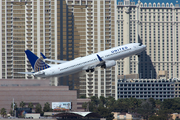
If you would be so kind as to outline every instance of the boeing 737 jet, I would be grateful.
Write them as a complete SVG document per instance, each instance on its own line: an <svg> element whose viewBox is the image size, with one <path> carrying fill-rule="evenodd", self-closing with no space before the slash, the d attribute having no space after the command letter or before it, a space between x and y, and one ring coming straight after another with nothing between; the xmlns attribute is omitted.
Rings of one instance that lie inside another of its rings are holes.
<svg viewBox="0 0 180 120"><path fill-rule="evenodd" d="M47 64L33 53L29 50L26 50L25 52L30 62L32 67L34 70L34 72L20 72L18 73L24 74L28 74L33 75L36 77L60 77L69 75L75 73L85 70L87 72L93 72L96 67L100 67L105 69L108 68L112 67L116 65L116 60L122 59L133 55L137 55L146 49L146 45L142 45L141 43L131 43L125 45L116 47L103 51L93 54L84 57L80 57L73 60L69 61L56 60L48 59L41 53L42 57L43 55L44 60L54 62L60 63L61 64L53 65Z"/></svg>

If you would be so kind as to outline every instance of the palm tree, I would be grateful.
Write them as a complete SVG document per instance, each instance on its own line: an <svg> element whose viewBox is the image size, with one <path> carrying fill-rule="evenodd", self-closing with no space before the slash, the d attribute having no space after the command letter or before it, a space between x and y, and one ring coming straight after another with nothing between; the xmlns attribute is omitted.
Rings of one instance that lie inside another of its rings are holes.
<svg viewBox="0 0 180 120"><path fill-rule="evenodd" d="M107 100L104 96L100 96L99 100L100 98L100 106L106 107Z"/></svg>
<svg viewBox="0 0 180 120"><path fill-rule="evenodd" d="M0 112L3 117L6 115L6 109L4 108L2 108Z"/></svg>
<svg viewBox="0 0 180 120"><path fill-rule="evenodd" d="M42 108L40 104L37 104L35 110L36 113L41 113L42 112Z"/></svg>
<svg viewBox="0 0 180 120"><path fill-rule="evenodd" d="M50 112L51 110L50 105L47 101L44 105L43 111L46 112Z"/></svg>
<svg viewBox="0 0 180 120"><path fill-rule="evenodd" d="M17 107L17 103L14 102L14 109L15 111ZM13 110L13 103L11 103L11 107Z"/></svg>
<svg viewBox="0 0 180 120"><path fill-rule="evenodd" d="M10 115L13 116L13 111L12 108L9 112Z"/></svg>
<svg viewBox="0 0 180 120"><path fill-rule="evenodd" d="M114 97L110 96L105 100L107 100L106 105L107 108L109 108L113 106L116 101Z"/></svg>
<svg viewBox="0 0 180 120"><path fill-rule="evenodd" d="M31 102L28 104L28 108L32 108L33 110L33 106L34 107L32 103Z"/></svg>
<svg viewBox="0 0 180 120"><path fill-rule="evenodd" d="M88 107L87 109L88 105L88 103L86 102L82 104L82 108L84 108L84 111L87 111Z"/></svg>
<svg viewBox="0 0 180 120"><path fill-rule="evenodd" d="M21 100L20 106L22 109L25 105L26 104L22 101Z"/></svg>

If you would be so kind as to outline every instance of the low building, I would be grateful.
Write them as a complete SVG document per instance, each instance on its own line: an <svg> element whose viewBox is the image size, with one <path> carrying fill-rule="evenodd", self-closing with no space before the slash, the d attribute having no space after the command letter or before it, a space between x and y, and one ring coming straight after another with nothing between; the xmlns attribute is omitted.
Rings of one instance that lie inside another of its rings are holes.
<svg viewBox="0 0 180 120"><path fill-rule="evenodd" d="M114 115L114 119L112 120L133 120L133 118L132 114L127 113L113 112L112 112Z"/></svg>
<svg viewBox="0 0 180 120"><path fill-rule="evenodd" d="M171 114L173 120L180 119L180 114L176 113L172 113L174 114Z"/></svg>
<svg viewBox="0 0 180 120"><path fill-rule="evenodd" d="M91 99L77 99L77 110L78 112L85 111L84 107L83 109L82 107L83 103L87 102L85 103L87 103L91 101ZM88 105L86 111L90 111L88 109Z"/></svg>
<svg viewBox="0 0 180 120"><path fill-rule="evenodd" d="M57 118L57 120L62 120L66 119L65 120L70 119L77 120L83 119L87 120L85 119L92 120L106 120L106 118L101 118L101 115L97 114L99 113L85 112L62 112L64 113L59 113L52 116Z"/></svg>
<svg viewBox="0 0 180 120"><path fill-rule="evenodd" d="M77 95L77 91L75 90L69 90L69 87L67 86L50 86L50 81L47 79L28 80L24 79L0 79L0 109L3 108L5 108L8 114L11 109L11 105L13 102L13 98L15 103L17 103L18 107L19 107L21 101L23 101L25 103L25 107L27 107L29 103L32 103L35 109L35 105L39 103L42 107L43 108L45 103L48 102L52 108L52 102L71 102L72 107L71 110L72 111L83 111L83 109L78 110L77 106L81 107L78 105ZM80 100L80 104L82 104L84 100Z"/></svg>
<svg viewBox="0 0 180 120"><path fill-rule="evenodd" d="M179 80L174 80L156 79L130 79L126 80L124 79L120 79L122 80L118 80L117 89L118 87L118 99L123 98L129 98L131 97L139 99L145 99L152 98L161 100L171 98L177 97L175 95L175 91L177 94L178 97L180 92L178 88L179 88L179 84L177 83L180 83ZM177 90L177 91L176 91L176 87L178 87Z"/></svg>

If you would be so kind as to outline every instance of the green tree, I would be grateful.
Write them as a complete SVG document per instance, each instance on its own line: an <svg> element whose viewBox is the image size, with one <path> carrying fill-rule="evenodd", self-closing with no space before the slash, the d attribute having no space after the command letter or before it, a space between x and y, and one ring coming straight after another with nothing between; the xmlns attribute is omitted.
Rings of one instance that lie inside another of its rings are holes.
<svg viewBox="0 0 180 120"><path fill-rule="evenodd" d="M156 106L156 102L154 98L150 98L148 99L150 103L151 103L153 108L157 107Z"/></svg>
<svg viewBox="0 0 180 120"><path fill-rule="evenodd" d="M107 100L104 96L100 96L99 101L99 105L105 107L106 107Z"/></svg>
<svg viewBox="0 0 180 120"><path fill-rule="evenodd" d="M86 98L86 95L81 95L80 98Z"/></svg>
<svg viewBox="0 0 180 120"><path fill-rule="evenodd" d="M156 114L156 116L159 116L159 118L162 118L160 120L163 118L165 118L162 120L172 120L172 118L171 114L168 114L172 112L172 110L170 109L168 110L159 110ZM151 118L151 117L150 116L150 118ZM156 117L156 118L157 118L157 117Z"/></svg>
<svg viewBox="0 0 180 120"><path fill-rule="evenodd" d="M14 109L15 111L17 107L17 103L14 102ZM11 103L11 107L13 110L13 103Z"/></svg>
<svg viewBox="0 0 180 120"><path fill-rule="evenodd" d="M112 108L115 102L116 101L114 97L110 96L107 98L106 104L107 108Z"/></svg>
<svg viewBox="0 0 180 120"><path fill-rule="evenodd" d="M99 100L98 97L94 96L91 97L91 102L96 106L100 105L99 104Z"/></svg>
<svg viewBox="0 0 180 120"><path fill-rule="evenodd" d="M89 111L95 111L93 110L97 108L99 104L99 100L98 97L94 96L93 95L90 99L92 100L88 103L89 107Z"/></svg>
<svg viewBox="0 0 180 120"><path fill-rule="evenodd" d="M4 117L6 114L6 109L4 108L2 108L1 111L0 111L2 116Z"/></svg>
<svg viewBox="0 0 180 120"><path fill-rule="evenodd" d="M145 100L147 101L142 102L141 107L140 107L135 110L137 110L137 114L138 112L143 118L143 119L147 120L149 120L147 119L153 115L155 111L152 105L149 101L150 100Z"/></svg>
<svg viewBox="0 0 180 120"><path fill-rule="evenodd" d="M94 108L95 110L97 106L93 103L95 102L90 102L92 101L88 102L89 107L89 111L94 111Z"/></svg>
<svg viewBox="0 0 180 120"><path fill-rule="evenodd" d="M118 99L114 104L113 106L109 108L111 111L116 112L128 112L128 104L126 101L125 103L123 99Z"/></svg>
<svg viewBox="0 0 180 120"><path fill-rule="evenodd" d="M82 108L85 110L83 111L87 111L88 110L87 106L88 108L88 103L86 102L82 104Z"/></svg>
<svg viewBox="0 0 180 120"><path fill-rule="evenodd" d="M51 110L50 105L47 101L44 105L43 111L46 112L50 112Z"/></svg>
<svg viewBox="0 0 180 120"><path fill-rule="evenodd" d="M165 99L162 104L162 108L165 110L172 109L173 104L175 103L174 99Z"/></svg>
<svg viewBox="0 0 180 120"><path fill-rule="evenodd" d="M21 101L19 106L22 108L25 107L25 103L22 101Z"/></svg>
<svg viewBox="0 0 180 120"><path fill-rule="evenodd" d="M33 106L34 107L32 103L31 102L28 104L28 108L32 108L33 110Z"/></svg>
<svg viewBox="0 0 180 120"><path fill-rule="evenodd" d="M150 117L149 120L165 120L168 119L162 116L156 116L154 115Z"/></svg>
<svg viewBox="0 0 180 120"><path fill-rule="evenodd" d="M156 110L160 110L162 105L162 101L158 100L155 100L155 102Z"/></svg>
<svg viewBox="0 0 180 120"><path fill-rule="evenodd" d="M35 108L35 113L41 113L42 112L42 108L40 104L37 104Z"/></svg>
<svg viewBox="0 0 180 120"><path fill-rule="evenodd" d="M127 99L128 105L128 112L133 113L131 112L137 111L135 109L141 106L142 103L141 100L139 100L135 98L134 98L130 97L132 98Z"/></svg>
<svg viewBox="0 0 180 120"><path fill-rule="evenodd" d="M13 116L13 111L12 108L9 112L10 115Z"/></svg>
<svg viewBox="0 0 180 120"><path fill-rule="evenodd" d="M99 106L100 107L96 107L98 108L94 111L93 112L97 113L103 117L104 118L106 118L106 120L113 120L114 118L114 116L109 109L105 107Z"/></svg>

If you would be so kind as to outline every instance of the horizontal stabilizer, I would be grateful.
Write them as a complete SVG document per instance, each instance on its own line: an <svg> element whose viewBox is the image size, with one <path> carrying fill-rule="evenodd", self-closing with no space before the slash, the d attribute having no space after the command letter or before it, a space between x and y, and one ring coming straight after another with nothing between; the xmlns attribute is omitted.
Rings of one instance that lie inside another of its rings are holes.
<svg viewBox="0 0 180 120"><path fill-rule="evenodd" d="M42 52L41 55L45 61L55 62L60 63L64 63L69 61L58 60L48 59L47 58Z"/></svg>
<svg viewBox="0 0 180 120"><path fill-rule="evenodd" d="M20 74L27 74L31 75L35 73L31 72L17 72Z"/></svg>
<svg viewBox="0 0 180 120"><path fill-rule="evenodd" d="M42 53L41 54L41 55L43 58L44 59L48 58Z"/></svg>

